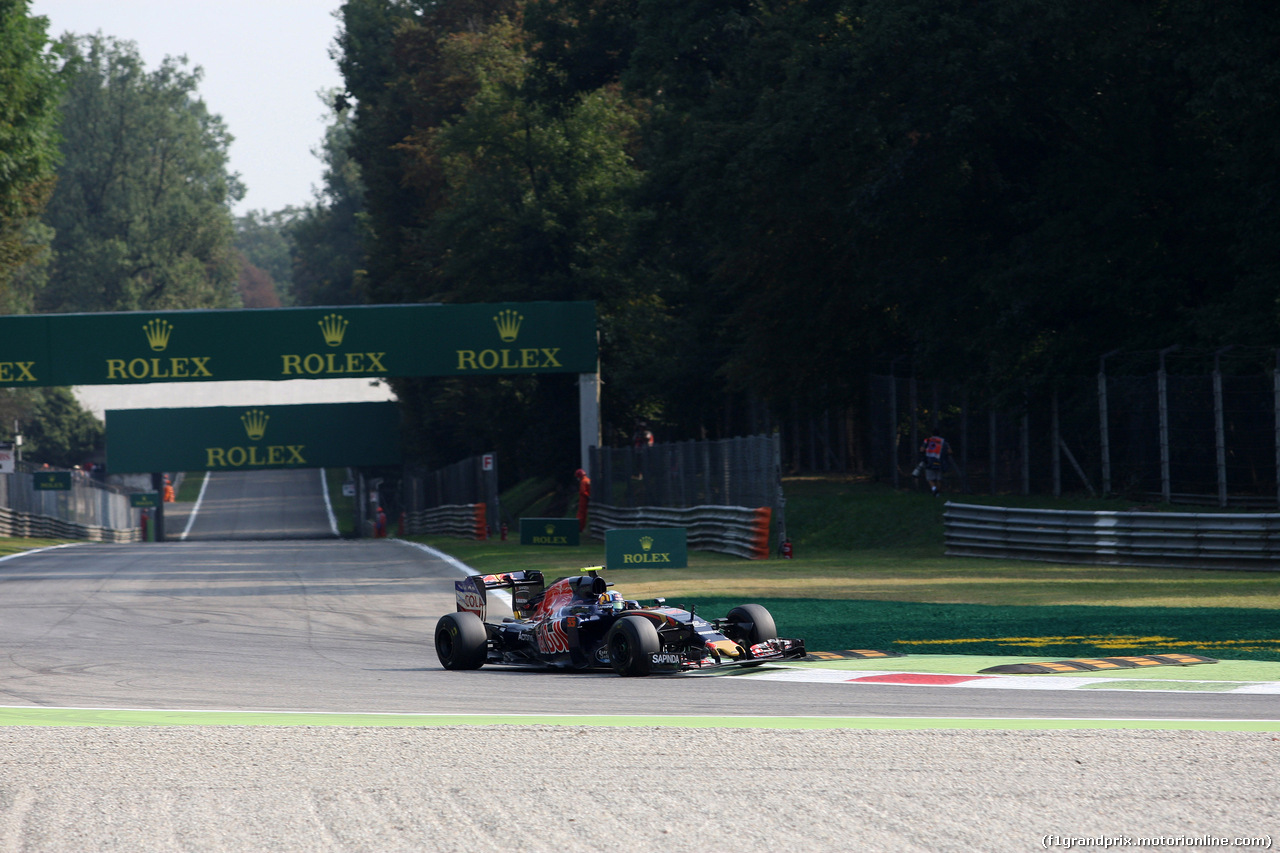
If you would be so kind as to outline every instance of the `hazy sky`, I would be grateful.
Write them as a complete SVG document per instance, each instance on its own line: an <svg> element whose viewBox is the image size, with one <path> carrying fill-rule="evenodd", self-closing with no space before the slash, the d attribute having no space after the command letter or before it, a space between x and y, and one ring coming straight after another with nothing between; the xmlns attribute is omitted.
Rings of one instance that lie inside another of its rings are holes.
<svg viewBox="0 0 1280 853"><path fill-rule="evenodd" d="M210 111L221 116L234 139L230 149L230 170L239 173L248 193L233 209L239 215L251 210L275 211L286 206L307 204L321 182L322 164L311 152L319 147L325 127L325 108L316 94L323 89L341 87L341 77L329 53L340 26L333 13L342 5L340 0L32 0L31 14L47 17L51 39L69 31L84 35L96 32L135 42L148 70L155 70L165 56L187 56L190 67L199 66L205 71L198 90Z"/></svg>

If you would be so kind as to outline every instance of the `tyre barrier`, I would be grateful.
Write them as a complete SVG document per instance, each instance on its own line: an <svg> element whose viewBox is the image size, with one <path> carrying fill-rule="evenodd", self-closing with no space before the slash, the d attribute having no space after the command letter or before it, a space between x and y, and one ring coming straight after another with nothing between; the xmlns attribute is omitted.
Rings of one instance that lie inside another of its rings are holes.
<svg viewBox="0 0 1280 853"><path fill-rule="evenodd" d="M0 507L0 537L56 539L71 539L98 542L137 542L142 540L141 531L135 528L118 529L78 523L43 515L37 515Z"/></svg>
<svg viewBox="0 0 1280 853"><path fill-rule="evenodd" d="M405 535L445 535L468 539L483 540L488 538L487 509L484 503L470 504L444 505L405 514L403 524Z"/></svg>
<svg viewBox="0 0 1280 853"><path fill-rule="evenodd" d="M602 539L606 529L653 527L684 527L687 531L687 542L690 549L725 553L750 559L767 559L770 553L769 547L772 513L771 507L754 508L722 506L701 506L685 508L650 507L618 507L602 504L591 504L587 533L594 538Z"/></svg>

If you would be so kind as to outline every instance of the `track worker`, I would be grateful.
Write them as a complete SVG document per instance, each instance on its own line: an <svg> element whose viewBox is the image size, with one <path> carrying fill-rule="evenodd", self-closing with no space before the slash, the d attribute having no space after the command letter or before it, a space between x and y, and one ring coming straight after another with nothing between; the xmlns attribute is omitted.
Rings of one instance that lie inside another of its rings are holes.
<svg viewBox="0 0 1280 853"><path fill-rule="evenodd" d="M577 517L579 524L580 532L584 532L587 526L588 510L590 499L590 479L582 468L575 470L575 476L578 482L578 500Z"/></svg>
<svg viewBox="0 0 1280 853"><path fill-rule="evenodd" d="M933 434L922 443L920 450L925 477L933 496L937 496L940 490L943 474L950 465L951 457L951 451L950 446L944 438Z"/></svg>

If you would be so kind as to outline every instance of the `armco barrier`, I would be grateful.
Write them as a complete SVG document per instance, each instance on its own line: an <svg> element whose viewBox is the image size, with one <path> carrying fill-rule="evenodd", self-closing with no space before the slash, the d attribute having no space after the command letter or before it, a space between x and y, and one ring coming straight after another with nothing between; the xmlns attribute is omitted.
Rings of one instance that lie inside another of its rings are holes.
<svg viewBox="0 0 1280 853"><path fill-rule="evenodd" d="M485 503L445 505L404 514L404 532L409 535L445 535L470 539L483 540L487 538L487 512Z"/></svg>
<svg viewBox="0 0 1280 853"><path fill-rule="evenodd" d="M66 539L84 540L98 542L141 542L141 531L136 528L117 529L79 523L42 515L37 515L0 507L0 537Z"/></svg>
<svg viewBox="0 0 1280 853"><path fill-rule="evenodd" d="M131 508L128 491L95 480L83 471L62 471L69 481L70 489L47 490L36 488L33 475L48 473L51 469L37 469L26 463L17 463L17 473L0 474L0 536L71 539L106 542L130 542L142 540L138 525L138 510Z"/></svg>
<svg viewBox="0 0 1280 853"><path fill-rule="evenodd" d="M1019 509L947 502L944 517L947 555L1021 559L1083 564L1152 566L1182 568L1234 569L1273 571L1280 569L1280 514L1096 512L1041 509Z"/></svg>
<svg viewBox="0 0 1280 853"><path fill-rule="evenodd" d="M646 507L618 507L592 503L589 518L589 533L596 538L602 538L606 529L633 527L684 527L687 531L688 548L725 553L752 559L766 559L769 555L769 540L772 511L770 507L754 508L722 506L702 506L686 508Z"/></svg>

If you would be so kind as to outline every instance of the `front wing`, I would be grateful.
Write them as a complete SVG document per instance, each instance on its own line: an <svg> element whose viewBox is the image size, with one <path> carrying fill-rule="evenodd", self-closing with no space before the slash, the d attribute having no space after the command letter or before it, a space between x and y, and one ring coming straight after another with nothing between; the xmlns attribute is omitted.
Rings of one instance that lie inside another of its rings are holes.
<svg viewBox="0 0 1280 853"><path fill-rule="evenodd" d="M802 639L780 638L762 642L749 648L749 656L733 657L713 652L696 658L687 648L684 652L665 650L659 651L652 656L653 673L673 673L757 666L766 663L775 663L803 659L807 653Z"/></svg>

